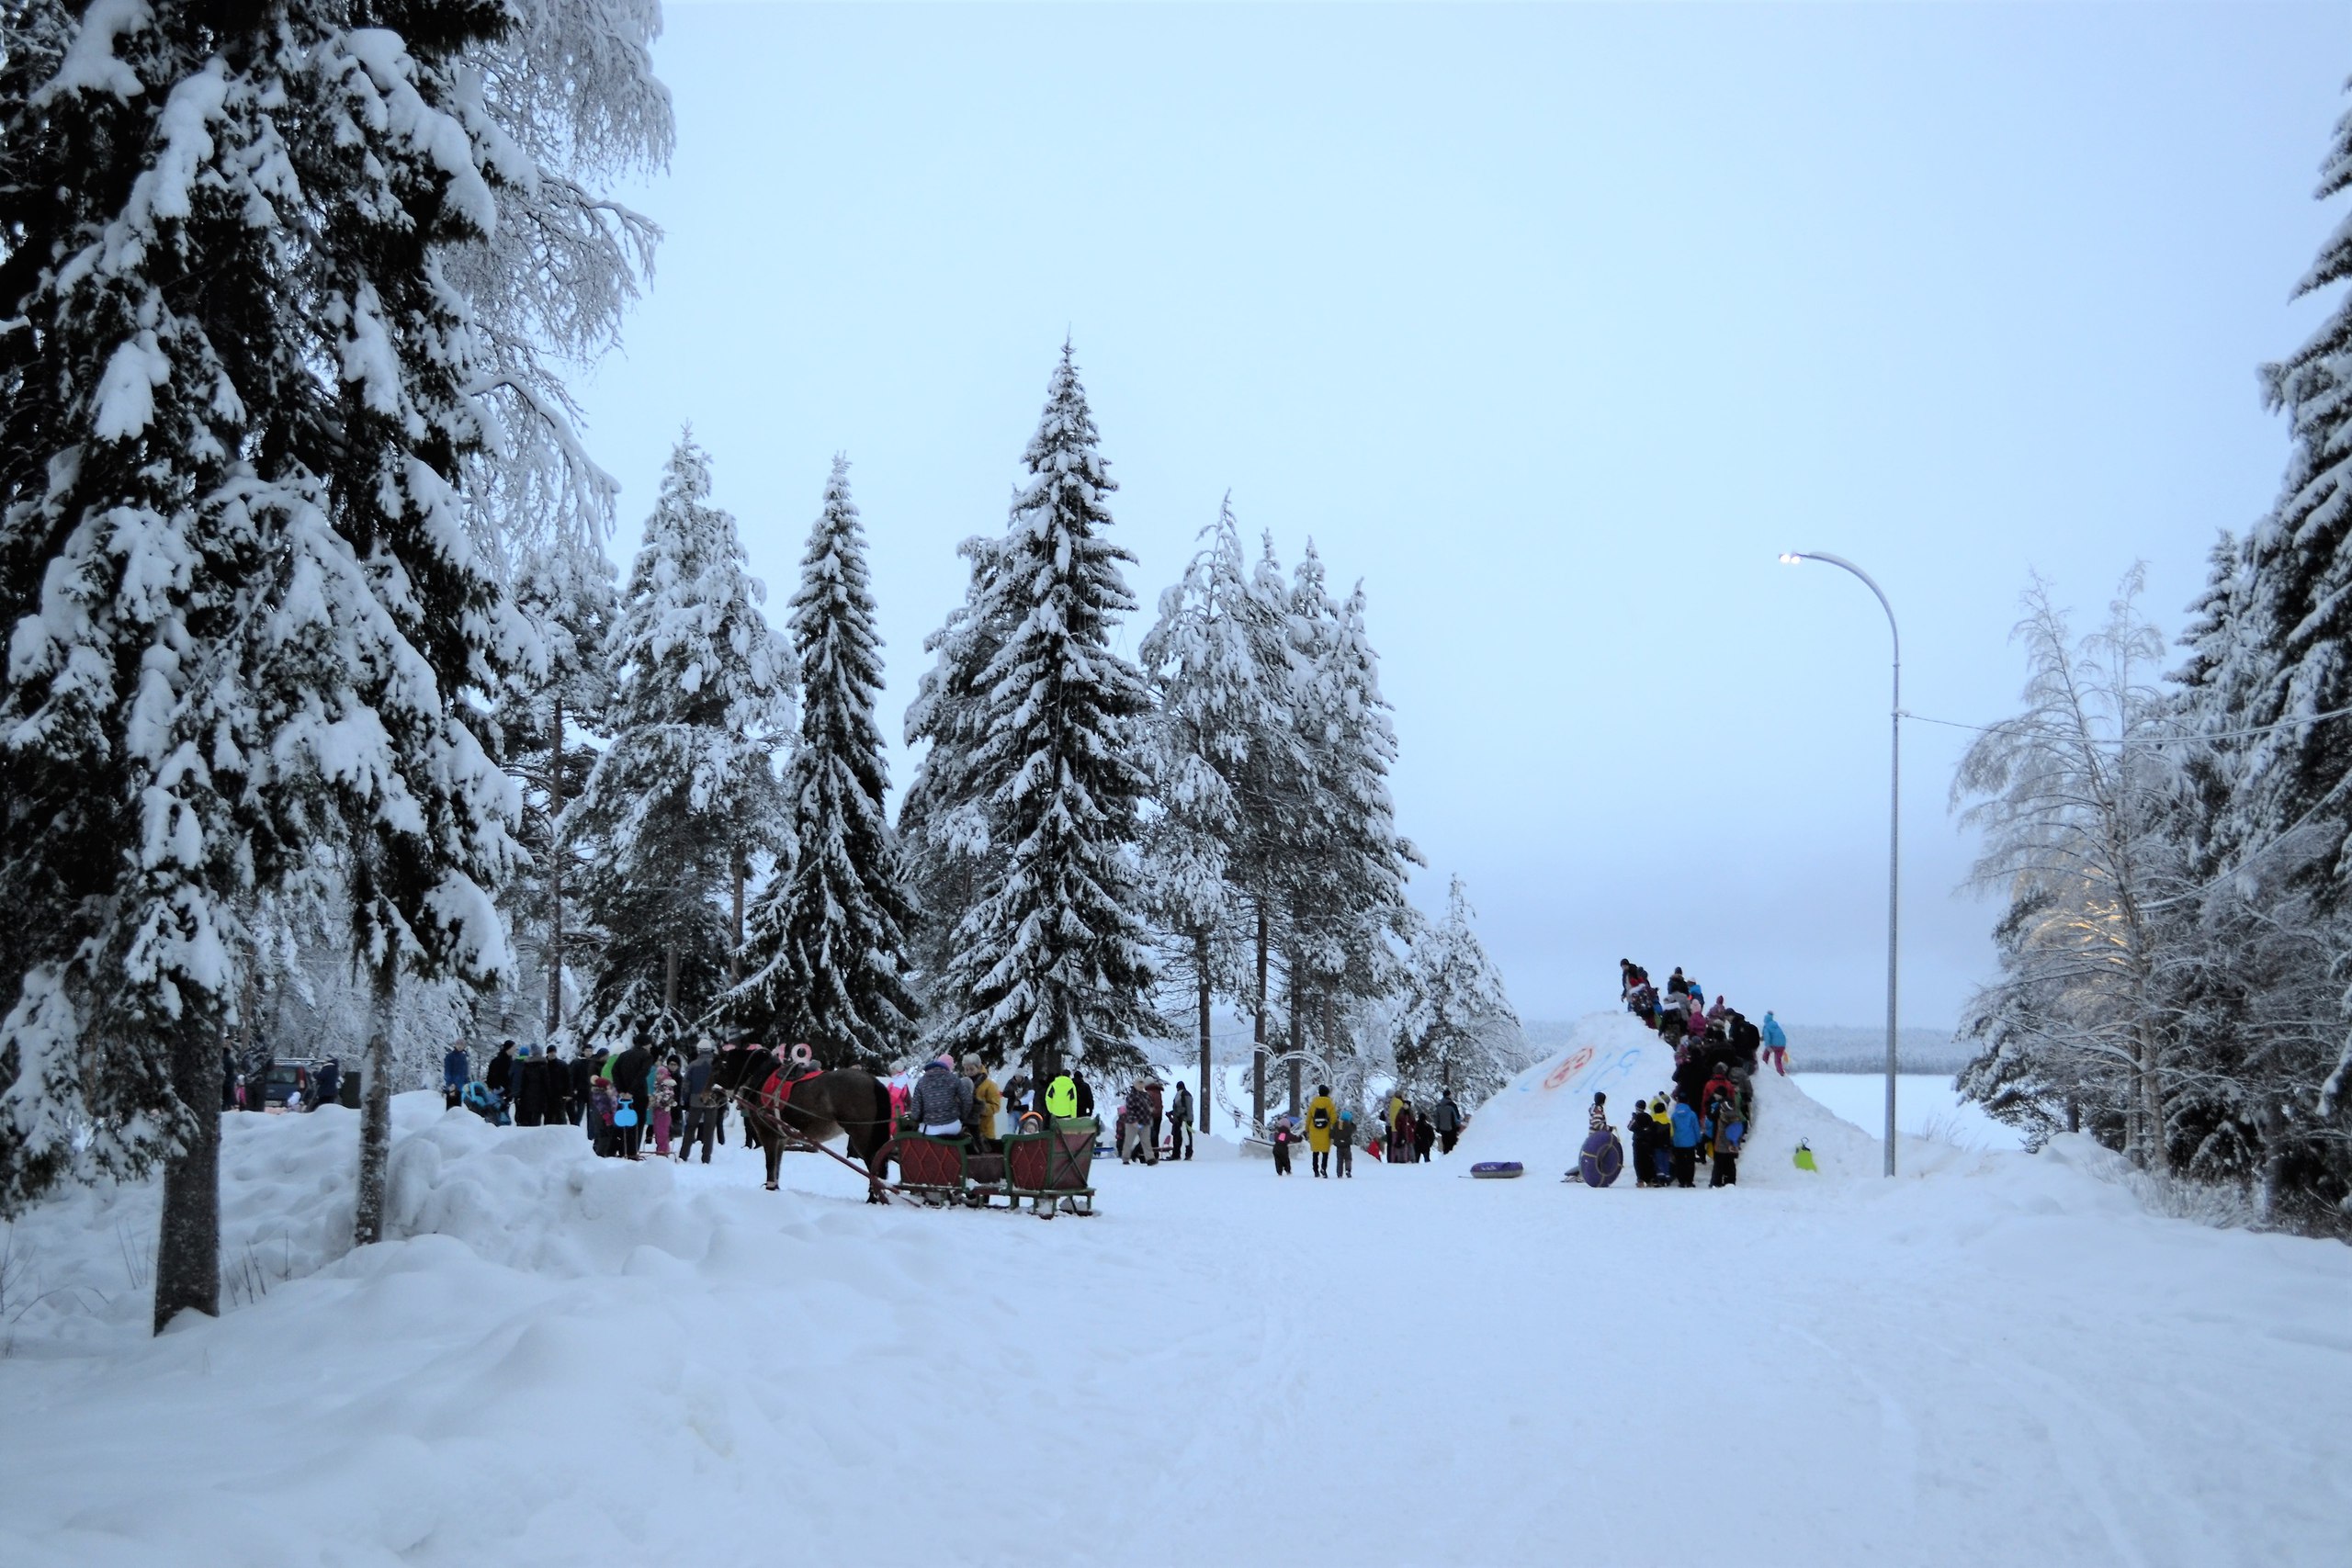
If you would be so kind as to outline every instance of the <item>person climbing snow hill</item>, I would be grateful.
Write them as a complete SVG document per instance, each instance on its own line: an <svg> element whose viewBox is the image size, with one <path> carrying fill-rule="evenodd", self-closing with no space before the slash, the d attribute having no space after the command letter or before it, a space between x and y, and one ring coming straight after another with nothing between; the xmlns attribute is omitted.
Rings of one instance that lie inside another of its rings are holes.
<svg viewBox="0 0 2352 1568"><path fill-rule="evenodd" d="M1306 1112L1306 1137L1310 1148L1312 1175L1318 1179L1329 1176L1331 1139L1338 1119L1337 1108L1330 1098L1329 1085L1318 1085L1314 1098L1310 1100Z"/></svg>
<svg viewBox="0 0 2352 1568"><path fill-rule="evenodd" d="M1787 1038L1783 1028L1779 1024L1771 1010L1768 1010L1760 1028L1760 1036L1763 1054L1781 1077L1786 1075Z"/></svg>
<svg viewBox="0 0 2352 1568"><path fill-rule="evenodd" d="M1698 1147L1702 1138L1702 1122L1685 1097L1678 1094L1671 1113L1671 1169L1675 1187L1687 1188L1694 1187Z"/></svg>
<svg viewBox="0 0 2352 1568"><path fill-rule="evenodd" d="M1706 1131L1713 1156L1710 1188L1736 1185L1737 1157L1744 1137L1745 1126L1734 1099L1727 1096L1712 1102Z"/></svg>

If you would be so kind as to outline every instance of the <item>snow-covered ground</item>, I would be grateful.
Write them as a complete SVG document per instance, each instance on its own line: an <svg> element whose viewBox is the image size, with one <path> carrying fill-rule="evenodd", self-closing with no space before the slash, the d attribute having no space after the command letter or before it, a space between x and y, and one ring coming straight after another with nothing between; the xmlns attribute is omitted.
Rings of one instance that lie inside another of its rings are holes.
<svg viewBox="0 0 2352 1568"><path fill-rule="evenodd" d="M399 1103L393 1243L342 1257L356 1117L231 1118L225 1172L236 1307L148 1341L140 1273L155 1209L152 1186L72 1194L13 1227L10 1356L0 1363L0 1562L32 1564L1026 1563L1084 1561L1691 1564L2341 1564L2352 1497L2342 1419L2352 1404L2352 1248L2152 1217L2077 1140L2035 1156L1907 1144L1905 1179L1877 1180L1876 1145L1783 1082L1769 1081L1741 1186L1724 1191L1589 1190L1556 1179L1601 1074L1647 1091L1642 1031L1604 1014L1491 1105L1453 1161L1319 1182L1207 1144L1187 1167L1099 1168L1102 1215L1091 1220L868 1208L839 1166L804 1156L773 1195L738 1147L707 1168L594 1162L574 1130L493 1130L421 1096ZM1464 1179L1469 1158L1512 1154L1539 1168L1519 1183ZM1817 1177L1787 1161L1798 1135L1823 1156Z"/></svg>

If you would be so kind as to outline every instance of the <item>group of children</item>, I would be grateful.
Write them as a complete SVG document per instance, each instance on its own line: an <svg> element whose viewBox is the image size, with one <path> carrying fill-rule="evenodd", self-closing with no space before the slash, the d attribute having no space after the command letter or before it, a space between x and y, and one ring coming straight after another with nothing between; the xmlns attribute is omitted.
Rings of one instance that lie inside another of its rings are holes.
<svg viewBox="0 0 2352 1568"><path fill-rule="evenodd" d="M1359 1129L1354 1111L1338 1108L1329 1085L1320 1085L1300 1116L1278 1115L1268 1129L1277 1176L1293 1173L1293 1151L1302 1140L1308 1145L1314 1177L1351 1178ZM1465 1121L1449 1093L1433 1107L1419 1111L1402 1094L1391 1094L1385 1122L1365 1144L1368 1155L1393 1164L1427 1162L1438 1147L1450 1154Z"/></svg>

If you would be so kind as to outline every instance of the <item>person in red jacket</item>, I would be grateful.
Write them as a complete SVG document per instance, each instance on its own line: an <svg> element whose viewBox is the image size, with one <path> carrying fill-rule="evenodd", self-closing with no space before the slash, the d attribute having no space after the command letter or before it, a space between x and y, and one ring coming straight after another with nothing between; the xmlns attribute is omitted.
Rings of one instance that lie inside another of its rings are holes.
<svg viewBox="0 0 2352 1568"><path fill-rule="evenodd" d="M1706 1081L1699 1102L1702 1107L1711 1107L1719 1096L1726 1098L1736 1107L1739 1098L1737 1089L1730 1076L1725 1062L1714 1063L1712 1076Z"/></svg>

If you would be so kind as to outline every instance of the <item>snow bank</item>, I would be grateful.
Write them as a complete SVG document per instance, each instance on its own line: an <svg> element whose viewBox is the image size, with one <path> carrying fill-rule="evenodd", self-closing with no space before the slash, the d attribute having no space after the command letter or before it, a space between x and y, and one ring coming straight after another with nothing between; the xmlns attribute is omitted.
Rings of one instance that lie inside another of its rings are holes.
<svg viewBox="0 0 2352 1568"><path fill-rule="evenodd" d="M346 1252L356 1117L230 1117L223 1178L230 1258L274 1258L227 1314L150 1340L134 1263L153 1248L153 1185L66 1195L9 1227L6 1244L49 1276L0 1371L0 1559L12 1568L633 1566L651 1560L1006 1565L1091 1561L1178 1533L1199 1562L1250 1562L1282 1540L1307 1565L1362 1559L1355 1536L1298 1531L1301 1514L1377 1522L1385 1554L1414 1563L1492 1563L1660 1561L1660 1527L1703 1475L1713 1517L1736 1521L1740 1562L2078 1565L2336 1564L2352 1495L2338 1426L2352 1399L2352 1248L2200 1227L2143 1213L2100 1150L2066 1139L2043 1155L1943 1153L1878 1181L1875 1144L1770 1078L1758 1142L1733 1190L1592 1194L1557 1182L1595 1088L1630 1100L1660 1086L1665 1054L1631 1021L1608 1015L1485 1109L1452 1160L1327 1181L1229 1156L1147 1168L1098 1161L1100 1219L865 1206L857 1177L813 1156L786 1162L786 1192L762 1192L756 1156L728 1146L709 1167L594 1161L576 1129L492 1129L423 1095L396 1103L390 1242ZM1640 1423L1665 1397L1690 1406L1688 1441L1593 1440L1594 1424ZM1481 1153L1528 1158L1537 1179L1502 1185L1453 1179ZM1826 1168L1800 1177L1781 1150L1806 1134ZM1694 1356L1723 1375L1674 1382Z"/></svg>

